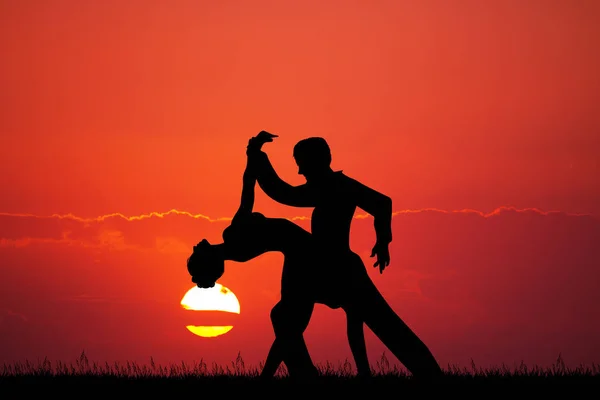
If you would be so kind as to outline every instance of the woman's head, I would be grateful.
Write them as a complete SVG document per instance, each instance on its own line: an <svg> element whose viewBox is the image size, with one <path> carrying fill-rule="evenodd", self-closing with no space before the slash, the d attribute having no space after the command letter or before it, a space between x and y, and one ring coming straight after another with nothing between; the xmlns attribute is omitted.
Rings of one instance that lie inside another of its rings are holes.
<svg viewBox="0 0 600 400"><path fill-rule="evenodd" d="M224 274L224 259L216 247L212 245L205 239L204 239L194 247L193 252L187 261L187 268L189 273L192 277L192 281L200 288L209 288L214 287L215 283Z"/></svg>

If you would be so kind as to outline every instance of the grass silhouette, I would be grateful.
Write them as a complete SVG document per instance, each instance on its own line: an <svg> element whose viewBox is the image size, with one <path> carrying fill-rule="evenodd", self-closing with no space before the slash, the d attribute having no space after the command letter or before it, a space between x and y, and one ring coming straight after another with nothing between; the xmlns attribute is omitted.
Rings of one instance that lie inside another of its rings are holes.
<svg viewBox="0 0 600 400"><path fill-rule="evenodd" d="M323 387L334 388L339 396L345 391L352 393L359 389L367 387L371 396L380 391L385 394L390 390L405 390L423 383L414 380L407 371L390 364L385 353L374 364L372 378L362 379L355 376L353 366L348 360L336 365L331 363L317 364L321 377L311 384L296 382L288 377L285 367L281 367L273 380L264 381L258 377L263 364L247 367L240 353L229 365L208 364L202 360L189 364L183 362L166 365L157 364L151 357L149 363L141 365L135 362L96 363L89 360L83 351L74 362L53 362L47 359L33 363L29 361L3 365L0 371L0 390L15 393L21 398L27 391L42 389L47 393L51 389L63 394L71 390L75 396L77 388L92 387L97 395L105 389L110 393L121 393L130 389L139 395L146 393L155 395L157 390L167 390L171 392L192 393L214 390L232 394L237 390L246 395L252 390L258 389L261 394L278 392L290 394L290 390L307 389L317 384ZM530 383L543 386L547 384L574 384L587 386L600 384L600 366L596 364L569 369L560 356L549 368L529 367L523 363L512 368L503 365L496 368L479 368L473 362L470 368L450 366L444 368L445 377L439 384L453 387L462 386L493 386ZM425 382L429 388L439 385Z"/></svg>

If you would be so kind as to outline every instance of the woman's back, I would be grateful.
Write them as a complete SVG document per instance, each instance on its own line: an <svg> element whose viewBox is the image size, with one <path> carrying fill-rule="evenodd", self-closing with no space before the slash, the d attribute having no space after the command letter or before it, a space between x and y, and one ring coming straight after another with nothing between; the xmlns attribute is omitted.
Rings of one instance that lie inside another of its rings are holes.
<svg viewBox="0 0 600 400"><path fill-rule="evenodd" d="M224 242L229 246L235 247L237 252L245 258L250 259L269 251L281 252L284 256L281 292L282 296L300 296L336 309L348 301L348 297L356 294L364 283L370 280L360 256L350 250L342 251L325 246L307 231L293 222L283 218L268 218L260 213L254 212L245 217L234 220L230 226L223 231Z"/></svg>

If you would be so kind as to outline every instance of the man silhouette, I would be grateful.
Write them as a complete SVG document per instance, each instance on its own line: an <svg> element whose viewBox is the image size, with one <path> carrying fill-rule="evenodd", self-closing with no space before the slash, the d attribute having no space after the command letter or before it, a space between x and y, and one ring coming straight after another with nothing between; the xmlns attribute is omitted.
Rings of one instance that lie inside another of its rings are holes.
<svg viewBox="0 0 600 400"><path fill-rule="evenodd" d="M330 149L325 139L320 137L312 137L299 141L294 148L293 155L298 166L298 173L305 176L307 183L294 187L278 177L266 154L261 149L263 144L278 136L262 130L258 135L249 141L247 153L255 172L258 184L269 197L282 204L298 207L314 207L311 220L311 230L321 258L329 266L314 277L315 285L321 283L328 288L321 292L329 294L318 300L334 308L349 303L348 295L355 287L357 281L355 272L347 266L358 263L365 269L361 259L351 251L349 242L351 223L357 206L373 216L376 235L376 241L370 257L378 256L374 266L378 266L381 274L390 263L389 244L392 240L391 224L392 212L392 199L343 174L332 170ZM275 332L284 337L298 337L299 330L303 331L312 313L312 305L297 303L293 307L280 305L270 313ZM351 312L347 328L352 354L363 365L368 365L362 321L353 321L354 316ZM299 364L293 369L309 371L310 357L305 346L297 340L289 340L288 343L295 343L295 349L290 348L290 361Z"/></svg>
<svg viewBox="0 0 600 400"><path fill-rule="evenodd" d="M374 217L374 225L376 236L376 242L372 250L371 257L378 256L374 266L378 266L381 274L390 263L389 244L392 240L391 224L392 212L392 202L391 198L370 188L338 171L333 171L331 167L331 152L326 140L320 137L312 137L301 140L294 146L293 155L298 167L298 173L306 178L306 183L298 186L293 186L281 179L274 170L266 154L261 149L262 144L278 136L262 130L257 137L251 139L248 147L250 152L256 161L257 181L262 190L272 199L282 204L297 207L314 207L311 220L311 229L313 236L323 247L327 254L351 251L349 243L351 223L357 206Z"/></svg>
<svg viewBox="0 0 600 400"><path fill-rule="evenodd" d="M256 175L256 181L268 196L279 203L296 207L313 207L311 222L312 237L319 263L326 266L318 270L311 283L317 287L318 296L316 303L325 304L332 308L342 307L351 316L360 315L365 319L348 324L349 337L363 338L363 327L365 322L372 330L413 374L423 377L439 377L442 371L428 348L394 312L381 295L371 284L363 262L359 256L350 249L350 229L352 220L357 207L373 216L376 240L370 256L377 257L374 267L378 266L381 274L390 263L389 244L392 240L391 224L392 212L391 198L347 176L341 171L333 171L331 167L331 153L328 143L322 137L312 137L299 141L294 148L293 155L298 166L298 173L306 177L306 183L298 186L293 186L279 178L267 156L261 149L264 143L271 142L277 135L263 131L249 141L247 153ZM288 338L299 338L312 314L312 305L307 302L298 302L291 307L283 305L272 310L271 319L277 336ZM289 339L288 360L297 364L297 369L310 370L311 361L306 348L298 339ZM366 351L363 339L349 342L351 349L357 358L366 361ZM296 343L294 350L291 343Z"/></svg>

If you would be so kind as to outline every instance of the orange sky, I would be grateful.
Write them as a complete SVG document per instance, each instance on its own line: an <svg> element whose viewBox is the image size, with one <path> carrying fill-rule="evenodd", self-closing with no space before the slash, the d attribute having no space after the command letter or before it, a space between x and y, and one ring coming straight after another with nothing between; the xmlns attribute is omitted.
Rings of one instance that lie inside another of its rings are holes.
<svg viewBox="0 0 600 400"><path fill-rule="evenodd" d="M270 253L245 265L231 265L222 281L240 297L242 312L233 331L218 339L198 339L184 329L186 317L176 306L190 284L184 264L192 245L204 237L217 241L226 224L189 216L231 217L238 206L246 140L263 128L281 136L265 148L281 176L293 184L303 183L291 156L294 143L307 136L324 136L332 147L334 167L392 197L395 210L391 268L383 275L371 275L398 313L418 331L443 362L552 362L561 351L572 363L598 361L600 350L596 288L592 284L600 264L600 172L599 57L595 38L600 37L600 5L594 1L380 1L368 3L357 1L128 1L0 1L0 169L0 282L0 359L9 360L50 356L69 360L86 348L94 359L139 358L232 360L239 350L254 362L263 359L273 336L267 313L277 299L282 256ZM318 308L306 338L315 360L342 360L349 356L340 312ZM371 222L357 220L353 230L355 249L367 262L374 235ZM310 210L278 206L258 192L256 209L270 216L309 216ZM118 212L128 217L175 209L188 213L128 221L122 217L96 218ZM369 336L370 354L373 361L384 349ZM505 206L530 212L504 211L489 217L484 215ZM466 208L483 214L452 212ZM438 211L401 213L432 208Z"/></svg>

